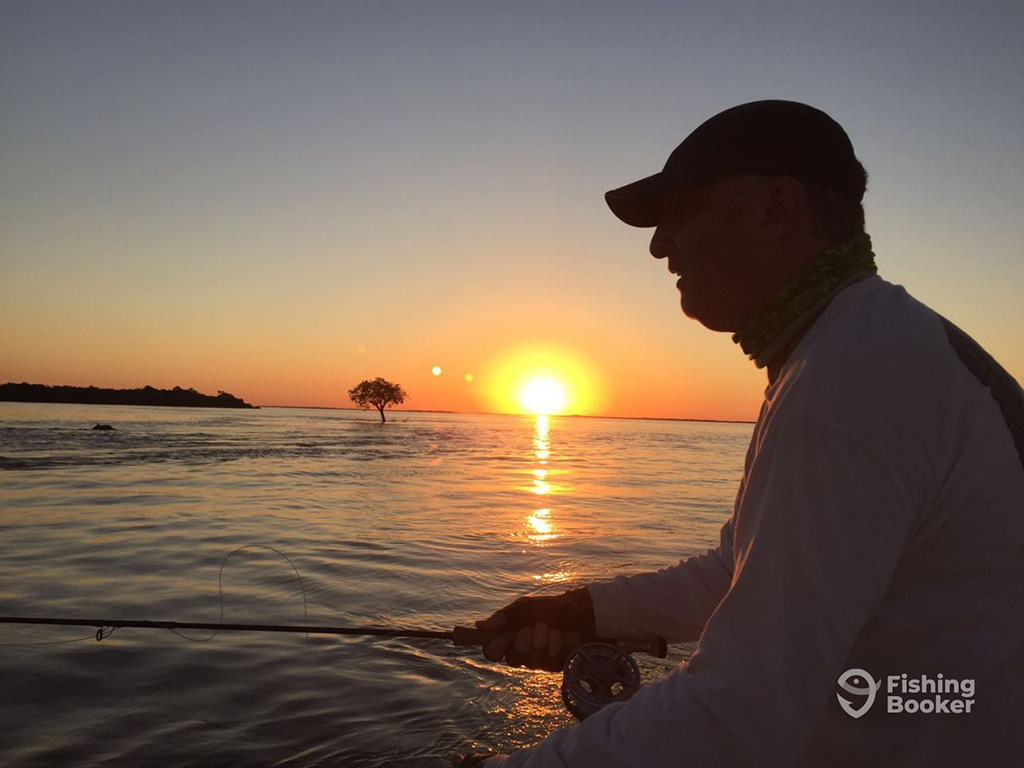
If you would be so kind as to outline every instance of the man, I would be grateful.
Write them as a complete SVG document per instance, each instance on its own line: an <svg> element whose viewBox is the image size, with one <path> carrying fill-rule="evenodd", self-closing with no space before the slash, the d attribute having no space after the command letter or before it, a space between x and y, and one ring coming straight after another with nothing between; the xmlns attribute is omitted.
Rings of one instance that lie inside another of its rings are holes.
<svg viewBox="0 0 1024 768"><path fill-rule="evenodd" d="M818 109L792 102L761 101L730 108L699 126L670 156L662 172L606 194L611 210L628 225L656 228L650 249L677 276L683 312L713 330L727 331L768 375L768 386L751 442L732 517L722 529L720 547L655 573L622 576L553 598L522 598L477 626L518 631L513 645L498 639L484 649L489 659L553 669L579 638L663 636L672 642L700 639L692 660L633 696L510 756L454 758L454 765L518 768L661 766L948 766L1019 763L1024 749L1024 478L1024 394L1015 380L958 328L877 275L861 204L867 178L842 127Z"/></svg>

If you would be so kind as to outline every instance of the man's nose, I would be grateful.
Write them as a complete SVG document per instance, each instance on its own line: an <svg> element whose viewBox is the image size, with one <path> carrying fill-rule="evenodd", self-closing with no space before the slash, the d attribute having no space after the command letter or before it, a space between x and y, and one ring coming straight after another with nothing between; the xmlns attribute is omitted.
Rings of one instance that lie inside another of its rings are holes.
<svg viewBox="0 0 1024 768"><path fill-rule="evenodd" d="M672 247L671 240L665 234L661 226L659 226L652 237L649 250L652 256L657 259L661 259L669 257L672 253Z"/></svg>

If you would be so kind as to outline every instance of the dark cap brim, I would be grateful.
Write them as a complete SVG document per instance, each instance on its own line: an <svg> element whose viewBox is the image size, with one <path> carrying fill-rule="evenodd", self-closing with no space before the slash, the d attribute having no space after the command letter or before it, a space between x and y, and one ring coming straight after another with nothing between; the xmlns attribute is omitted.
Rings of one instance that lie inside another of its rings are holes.
<svg viewBox="0 0 1024 768"><path fill-rule="evenodd" d="M630 226L647 228L657 226L663 213L663 203L664 183L663 174L659 172L653 175L605 193L605 199L609 207L616 217Z"/></svg>

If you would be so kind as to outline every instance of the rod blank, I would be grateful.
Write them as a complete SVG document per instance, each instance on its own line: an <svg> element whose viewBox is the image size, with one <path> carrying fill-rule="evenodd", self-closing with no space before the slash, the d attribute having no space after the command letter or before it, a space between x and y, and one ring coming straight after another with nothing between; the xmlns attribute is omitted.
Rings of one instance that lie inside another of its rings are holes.
<svg viewBox="0 0 1024 768"><path fill-rule="evenodd" d="M485 631L470 627L459 626L448 632L400 628L360 627L346 627L197 622L157 621L109 619L85 619L42 617L0 617L0 623L36 625L81 626L116 629L129 628L176 630L192 629L222 631L246 631L336 635L441 639L453 641L458 646L483 645L495 638L505 636L512 643L515 638L516 630ZM595 641L613 645L628 653L643 653L660 658L666 658L668 645L663 637L645 639L599 639Z"/></svg>
<svg viewBox="0 0 1024 768"><path fill-rule="evenodd" d="M298 625L276 625L225 623L162 621L146 621L111 619L77 619L38 617L0 617L0 623L43 625L86 626L101 628L144 628L169 630L196 629L223 631L246 631L375 636L386 637L416 637L423 638L452 639L452 632L418 630L397 628L308 626Z"/></svg>

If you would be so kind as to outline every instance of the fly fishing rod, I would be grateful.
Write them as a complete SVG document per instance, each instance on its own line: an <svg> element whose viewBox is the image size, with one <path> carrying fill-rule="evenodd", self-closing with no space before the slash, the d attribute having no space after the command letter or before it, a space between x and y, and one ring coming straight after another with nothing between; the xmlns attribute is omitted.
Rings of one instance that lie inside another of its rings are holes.
<svg viewBox="0 0 1024 768"><path fill-rule="evenodd" d="M631 654L641 653L665 659L668 645L663 637L646 639L610 639L598 638L574 648L567 657L563 669L562 698L569 711L581 720L609 703L628 700L640 687L640 672ZM245 631L383 637L388 638L422 638L448 640L461 647L483 645L502 636L512 645L518 630L480 630L472 627L456 626L450 632L404 628L359 626L349 627L137 620L2 616L0 622L6 624L97 627L96 641L104 640L113 630L125 628L158 629L173 631L191 629L220 631Z"/></svg>
<svg viewBox="0 0 1024 768"><path fill-rule="evenodd" d="M348 627L192 622L142 620L54 618L48 617L0 617L0 623L36 625L86 626L104 629L139 628L173 630L196 629L220 631L247 631L366 636L401 638L422 638L450 640L457 646L483 645L503 636L512 643L515 639L516 630L480 630L472 627L457 626L450 632L402 628L374 627ZM597 639L593 641L615 646L626 653L642 653L662 658L667 655L667 644L663 638L648 639Z"/></svg>

